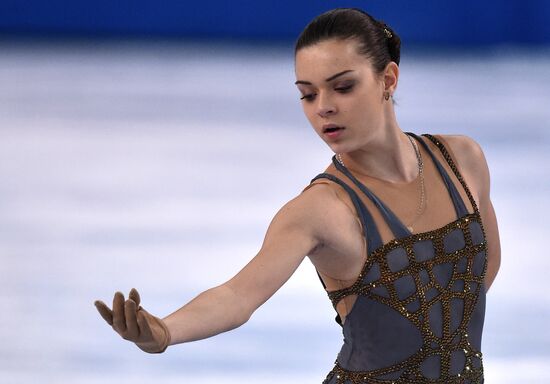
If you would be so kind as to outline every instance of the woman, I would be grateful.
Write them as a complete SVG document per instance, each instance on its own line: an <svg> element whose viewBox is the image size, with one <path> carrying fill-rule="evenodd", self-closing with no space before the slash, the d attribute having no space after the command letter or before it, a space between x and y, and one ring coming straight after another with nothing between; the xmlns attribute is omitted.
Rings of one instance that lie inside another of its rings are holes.
<svg viewBox="0 0 550 384"><path fill-rule="evenodd" d="M201 339L235 328L245 323L256 309L286 282L306 256L310 258L337 311L336 321L343 327L344 343L333 368L327 376L325 383L424 383L483 383L481 339L485 308L485 295L496 275L501 260L497 223L489 195L489 173L482 150L474 140L464 135L418 135L400 130L395 116L393 98L399 79L400 39L391 28L358 9L336 9L318 16L303 31L296 43L295 56L296 85L301 93L304 112L316 132L336 154L331 164L296 197L282 207L270 224L260 251L239 273L223 284L208 290L162 320L148 313L141 307L138 292L133 288L126 301L120 292L115 293L112 310L98 300L96 306L103 317L123 338L135 342L143 351L161 353L170 345Z"/></svg>

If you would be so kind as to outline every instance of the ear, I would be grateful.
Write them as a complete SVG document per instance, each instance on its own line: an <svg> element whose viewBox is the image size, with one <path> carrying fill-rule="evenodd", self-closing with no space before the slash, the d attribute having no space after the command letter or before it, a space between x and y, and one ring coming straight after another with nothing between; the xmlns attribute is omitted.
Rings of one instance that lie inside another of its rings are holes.
<svg viewBox="0 0 550 384"><path fill-rule="evenodd" d="M384 91L388 91L389 93L393 95L397 87L398 80L399 76L399 69L398 65L394 62L390 61L387 65L383 73L384 87Z"/></svg>

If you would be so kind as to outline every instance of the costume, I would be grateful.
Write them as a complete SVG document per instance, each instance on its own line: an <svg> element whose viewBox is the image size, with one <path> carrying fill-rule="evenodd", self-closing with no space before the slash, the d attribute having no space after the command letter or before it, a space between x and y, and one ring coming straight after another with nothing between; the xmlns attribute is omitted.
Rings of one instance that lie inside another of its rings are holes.
<svg viewBox="0 0 550 384"><path fill-rule="evenodd" d="M425 226L422 232L412 233L389 207L359 180L360 175L355 175L333 157L333 165L313 179L308 187L320 181L327 184L327 179L341 186L350 198L362 226L367 252L363 268L354 284L348 288L327 292L335 308L339 301L350 295L357 295L354 303L343 324L337 315L337 320L343 327L344 342L334 366L325 379L325 384L349 384L474 383L479 384L484 382L481 346L485 309L485 285L487 243L479 210L451 155L440 138L427 134L422 134L427 140L410 132L405 132L417 140L425 156L431 159L425 175L433 178L427 191L431 209L418 227ZM469 212L465 203L468 199L473 212ZM384 242L380 230L389 239ZM446 161L440 162L436 157L443 157ZM445 168L452 170L453 179ZM380 192L385 189L378 184Z"/></svg>

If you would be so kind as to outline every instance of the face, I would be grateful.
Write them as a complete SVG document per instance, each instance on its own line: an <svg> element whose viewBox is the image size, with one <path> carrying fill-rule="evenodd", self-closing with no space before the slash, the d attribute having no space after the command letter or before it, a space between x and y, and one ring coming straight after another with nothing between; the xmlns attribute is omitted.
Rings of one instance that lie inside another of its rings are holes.
<svg viewBox="0 0 550 384"><path fill-rule="evenodd" d="M325 141L334 152L350 152L364 145L383 127L384 115L388 102L384 100L384 76L376 74L369 59L357 53L357 42L353 40L341 40L331 39L300 49L296 54L295 60L296 84L299 90L304 113L317 134ZM330 129L331 125L343 128L336 130Z"/></svg>

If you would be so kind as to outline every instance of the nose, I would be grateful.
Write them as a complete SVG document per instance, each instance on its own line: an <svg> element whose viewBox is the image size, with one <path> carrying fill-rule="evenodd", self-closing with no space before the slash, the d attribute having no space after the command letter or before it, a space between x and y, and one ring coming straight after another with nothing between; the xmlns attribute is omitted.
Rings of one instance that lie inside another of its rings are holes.
<svg viewBox="0 0 550 384"><path fill-rule="evenodd" d="M324 93L319 93L318 97L317 112L319 116L324 117L332 115L337 112L336 111L336 107L334 104L327 95L322 94Z"/></svg>

